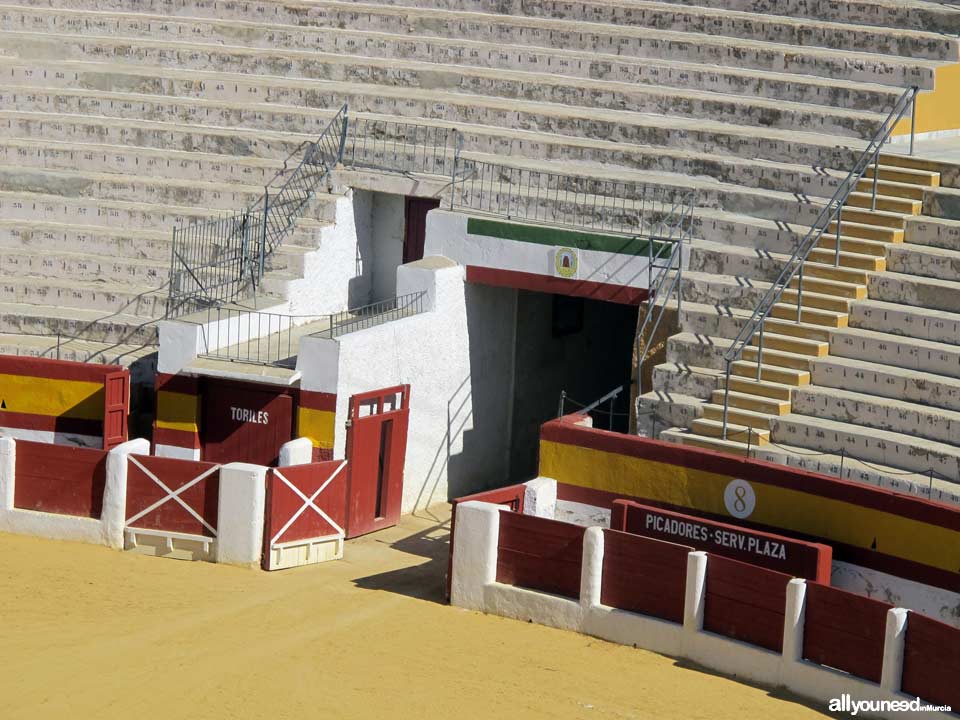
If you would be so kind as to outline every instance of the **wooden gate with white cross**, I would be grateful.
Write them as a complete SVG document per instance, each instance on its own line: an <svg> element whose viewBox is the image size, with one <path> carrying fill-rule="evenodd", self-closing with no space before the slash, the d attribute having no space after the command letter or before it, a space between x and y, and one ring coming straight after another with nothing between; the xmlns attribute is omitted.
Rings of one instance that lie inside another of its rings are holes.
<svg viewBox="0 0 960 720"><path fill-rule="evenodd" d="M270 469L267 478L263 563L264 570L276 570L342 558L345 533L347 501L347 463L344 459L324 462Z"/></svg>
<svg viewBox="0 0 960 720"><path fill-rule="evenodd" d="M128 458L127 490L124 535L126 549L148 554L175 558L213 560L215 555L219 494L219 464L171 458L131 455Z"/></svg>

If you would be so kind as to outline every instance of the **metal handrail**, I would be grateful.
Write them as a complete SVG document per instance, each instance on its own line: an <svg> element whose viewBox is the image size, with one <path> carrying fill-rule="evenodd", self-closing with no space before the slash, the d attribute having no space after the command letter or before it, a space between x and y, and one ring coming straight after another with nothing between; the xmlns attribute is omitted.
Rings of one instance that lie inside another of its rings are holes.
<svg viewBox="0 0 960 720"><path fill-rule="evenodd" d="M582 406L573 414L586 416L591 412L596 410L602 403L608 403L608 409L606 413L608 416L608 429L612 430L614 414L614 402L623 391L625 386L621 385L586 406ZM557 417L563 417L565 413L565 405L568 400L579 405L576 401L568 397L566 391L562 390L561 392Z"/></svg>
<svg viewBox="0 0 960 720"><path fill-rule="evenodd" d="M202 329L203 352L199 355L209 358L252 364L290 366L295 359L297 348L294 341L294 332L299 326L322 320L325 315L308 315L302 316L255 311L231 307L215 306L207 308L206 321Z"/></svg>
<svg viewBox="0 0 960 720"><path fill-rule="evenodd" d="M870 166L875 164L871 208L875 210L879 169L876 165L882 148L905 113L911 107L911 135L910 152L913 153L914 144L917 85L905 90L858 159L854 167L839 185L785 265L723 357L726 367L726 376L722 431L722 440L727 437L731 367L741 356L745 348L759 332L756 380L761 379L763 348L763 325L789 285L798 274L796 323L800 324L802 315L803 266L812 251L836 219L836 247L834 265L839 266L841 247L842 213L844 205Z"/></svg>
<svg viewBox="0 0 960 720"><path fill-rule="evenodd" d="M328 327L312 334L313 336L330 339L353 332L422 313L424 309L425 291L413 292L385 300L327 315Z"/></svg>

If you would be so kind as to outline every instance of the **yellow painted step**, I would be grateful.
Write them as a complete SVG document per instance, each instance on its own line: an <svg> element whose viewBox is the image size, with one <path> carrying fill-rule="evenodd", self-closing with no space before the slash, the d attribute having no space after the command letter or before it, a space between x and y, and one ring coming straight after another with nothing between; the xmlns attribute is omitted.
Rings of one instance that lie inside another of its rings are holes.
<svg viewBox="0 0 960 720"><path fill-rule="evenodd" d="M882 180L878 180L877 185L877 194L889 197L899 197L914 200L922 200L924 192L926 188L924 186L906 183L902 183ZM873 183L872 176L869 178L862 178L857 184L856 189L858 192L869 193L872 197L873 189Z"/></svg>
<svg viewBox="0 0 960 720"><path fill-rule="evenodd" d="M849 312L850 306L852 300L847 298L817 293L808 288L805 281L804 287L804 291L800 299L800 304L804 307L832 310L838 312ZM781 296L782 302L790 304L796 305L800 293L794 289L785 289Z"/></svg>
<svg viewBox="0 0 960 720"><path fill-rule="evenodd" d="M675 441L686 446L696 447L704 449L712 450L730 455L745 457L749 457L749 451L748 446L744 443L740 443L688 433L677 433Z"/></svg>
<svg viewBox="0 0 960 720"><path fill-rule="evenodd" d="M812 358L811 356L764 348L763 357L763 363L764 367L771 365L805 371L809 371ZM754 374L757 360L757 349L752 346L745 346L741 355L742 360L747 361L752 365Z"/></svg>
<svg viewBox="0 0 960 720"><path fill-rule="evenodd" d="M839 257L839 266L848 267L875 272L885 271L886 257L845 252L841 250ZM836 260L836 251L818 247L813 249L808 255L808 259L814 262L825 264L833 264Z"/></svg>
<svg viewBox="0 0 960 720"><path fill-rule="evenodd" d="M769 443L770 437L770 431L765 429L758 429L731 423L728 420L726 428L725 439L742 442L748 442L752 445L764 445ZM722 421L699 418L691 423L691 430L693 434L716 438L724 438L724 426Z"/></svg>
<svg viewBox="0 0 960 720"><path fill-rule="evenodd" d="M732 406L728 410L727 422L747 427L762 429L769 429L772 418L772 414L749 411ZM719 404L708 403L702 406L703 418L723 423L723 402Z"/></svg>
<svg viewBox="0 0 960 720"><path fill-rule="evenodd" d="M855 268L836 267L831 263L820 263L812 261L808 258L804 265L804 270L805 276L814 277L818 277L855 284L867 284L869 280L869 276L868 271Z"/></svg>
<svg viewBox="0 0 960 720"><path fill-rule="evenodd" d="M791 335L812 340L816 340L829 342L831 330L820 326L802 323L798 323L793 320L787 320L768 317L764 322L765 331L772 332L781 335Z"/></svg>
<svg viewBox="0 0 960 720"><path fill-rule="evenodd" d="M765 329L763 336L764 353L769 349L777 350L816 357L825 357L829 351L829 343L822 341L787 335L780 335ZM759 331L751 340L750 346L758 346L760 336Z"/></svg>
<svg viewBox="0 0 960 720"><path fill-rule="evenodd" d="M786 385L799 386L810 385L811 375L807 369L799 369L792 367L784 367L766 362L770 353L776 354L778 351L765 351L764 355L765 361L761 368L761 379ZM736 361L731 364L731 375L752 378L756 378L757 365L754 357L753 361L744 359ZM809 367L809 360L805 358L805 362ZM746 356L748 348L743 352ZM752 355L756 355L755 348ZM788 355L792 357L792 354L782 353Z"/></svg>
<svg viewBox="0 0 960 720"><path fill-rule="evenodd" d="M842 237L840 241L841 253L846 252L884 257L886 253L887 246L893 243L862 238L856 238ZM836 251L836 236L824 234L819 241L817 247ZM830 264L831 268L833 259L831 258Z"/></svg>
<svg viewBox="0 0 960 720"><path fill-rule="evenodd" d="M878 193L875 205L876 210L907 215L919 215L922 210L922 200L883 196ZM872 209L873 205L872 192L863 193L859 192L853 192L848 197L844 207Z"/></svg>
<svg viewBox="0 0 960 720"><path fill-rule="evenodd" d="M848 313L832 311L825 309L802 306L800 310L800 322L835 328L844 328L848 326L849 317ZM777 303L771 310L771 315L776 318L791 320L797 320L797 306L786 303Z"/></svg>
<svg viewBox="0 0 960 720"><path fill-rule="evenodd" d="M791 401L794 388L793 386L762 380L758 382L753 378L734 376L731 375L729 386L732 392L759 395L779 400Z"/></svg>
<svg viewBox="0 0 960 720"><path fill-rule="evenodd" d="M730 405L743 409L777 416L790 413L791 402L732 391L726 394L724 390L715 390L711 397L711 402L715 404L723 404L726 396L728 396Z"/></svg>
<svg viewBox="0 0 960 720"><path fill-rule="evenodd" d="M858 223L880 227L884 227L896 229L904 229L906 220L903 214L886 212L878 210L874 211L867 209L848 207L844 207L842 215L842 219L844 224L848 221L852 223Z"/></svg>
<svg viewBox="0 0 960 720"><path fill-rule="evenodd" d="M853 222L844 218L841 235L841 239L848 236L880 241L887 242L903 242L904 234L905 230L897 228L884 227L868 224ZM838 224L834 221L829 224L828 233L835 236Z"/></svg>
<svg viewBox="0 0 960 720"><path fill-rule="evenodd" d="M837 296L852 299L862 299L867 297L867 288L865 284L843 282L809 275L805 266L803 276L803 287L804 293L815 293L823 295ZM800 285L800 278L798 273L788 285L789 289L798 289Z"/></svg>
<svg viewBox="0 0 960 720"><path fill-rule="evenodd" d="M883 155L879 169L879 179L929 187L940 187L940 176L938 172L906 166L901 161L887 164L887 160L894 156ZM876 166L869 166L863 176L872 179L876 170Z"/></svg>

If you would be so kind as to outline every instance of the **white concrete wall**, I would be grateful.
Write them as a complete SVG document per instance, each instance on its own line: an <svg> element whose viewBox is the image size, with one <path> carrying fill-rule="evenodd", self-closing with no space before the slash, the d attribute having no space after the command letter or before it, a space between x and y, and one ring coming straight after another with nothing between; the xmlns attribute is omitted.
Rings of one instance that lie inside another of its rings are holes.
<svg viewBox="0 0 960 720"><path fill-rule="evenodd" d="M688 554L683 624L678 624L602 605L603 529L587 528L584 535L580 596L578 601L496 582L500 508L490 503L472 501L458 505L451 579L451 603L461 607L575 631L693 661L709 669L768 686L780 686L823 705L845 693L857 700L905 701L914 699L899 692L902 671L904 630L910 621L906 610L896 608L888 611L881 681L880 685L802 659L805 606L805 581L793 579L789 584L785 610L783 652L779 654L703 630L708 554L694 551ZM880 712L879 717L900 718L911 716L901 712ZM923 718L950 717L944 713L923 713Z"/></svg>
<svg viewBox="0 0 960 720"><path fill-rule="evenodd" d="M397 268L402 264L405 229L405 197L383 193L373 193L372 220L372 284L370 301L377 302L397 296Z"/></svg>
<svg viewBox="0 0 960 720"><path fill-rule="evenodd" d="M443 258L429 258L397 268L397 292L425 291L429 312L341 336L334 341L305 337L300 352L301 385L302 389L337 393L335 457L344 457L348 403L351 395L407 382L412 386L402 509L403 513L501 483L507 468L512 354L502 350L512 345L512 322L515 298L513 291L465 285L463 268Z"/></svg>

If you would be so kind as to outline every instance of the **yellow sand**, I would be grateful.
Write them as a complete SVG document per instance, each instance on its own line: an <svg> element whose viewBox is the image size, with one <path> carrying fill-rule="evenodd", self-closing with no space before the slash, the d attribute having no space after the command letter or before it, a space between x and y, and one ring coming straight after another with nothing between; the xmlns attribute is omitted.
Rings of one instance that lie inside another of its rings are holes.
<svg viewBox="0 0 960 720"><path fill-rule="evenodd" d="M454 608L440 603L446 559L447 511L441 508L417 518L406 518L400 527L348 543L345 561L275 573L146 557L90 546L0 534L0 716L6 720L188 718L192 720L372 718L493 718L681 718L690 719L815 718L821 713L793 699L680 665L669 658L571 633Z"/></svg>

